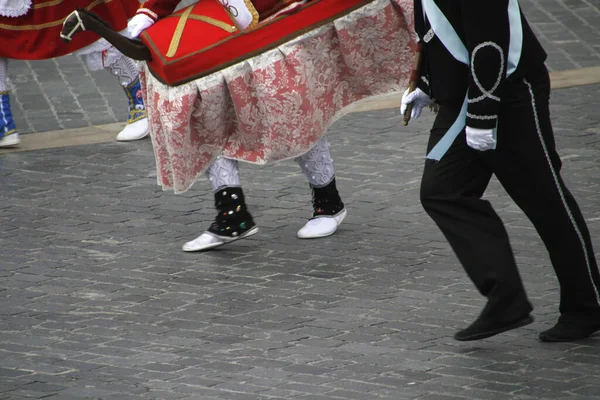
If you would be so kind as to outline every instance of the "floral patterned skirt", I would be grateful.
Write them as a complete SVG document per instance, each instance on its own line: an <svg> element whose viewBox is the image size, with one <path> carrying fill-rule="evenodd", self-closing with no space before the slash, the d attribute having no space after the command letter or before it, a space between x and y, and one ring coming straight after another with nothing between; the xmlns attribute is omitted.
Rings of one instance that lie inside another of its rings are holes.
<svg viewBox="0 0 600 400"><path fill-rule="evenodd" d="M160 186L179 194L188 190L218 156L259 164L294 158L310 150L334 122L346 113L351 105L374 96L400 92L406 86L414 60L413 0L376 0L342 17L302 35L274 49L213 74L177 87L164 85L150 74L146 65L141 72L157 168L157 179Z"/></svg>

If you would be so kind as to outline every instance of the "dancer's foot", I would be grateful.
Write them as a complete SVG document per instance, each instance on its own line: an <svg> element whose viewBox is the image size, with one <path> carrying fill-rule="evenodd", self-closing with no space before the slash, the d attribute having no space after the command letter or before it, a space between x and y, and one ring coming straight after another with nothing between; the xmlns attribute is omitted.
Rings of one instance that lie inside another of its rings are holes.
<svg viewBox="0 0 600 400"><path fill-rule="evenodd" d="M208 230L195 239L184 244L182 248L186 252L202 251L215 248L258 233L258 229L246 207L245 200L242 188L238 187L225 187L215 193L215 204L218 214Z"/></svg>
<svg viewBox="0 0 600 400"><path fill-rule="evenodd" d="M125 87L123 87L129 102L129 114L126 127L117 135L117 141L132 141L141 139L147 136L149 132L149 128L146 109L143 101L142 92L139 75L135 80Z"/></svg>
<svg viewBox="0 0 600 400"><path fill-rule="evenodd" d="M298 231L297 236L302 239L317 238L329 236L335 233L347 214L347 211L340 197L336 187L335 177L329 184L323 187L315 187L311 185L313 196L313 208L314 210L312 218Z"/></svg>

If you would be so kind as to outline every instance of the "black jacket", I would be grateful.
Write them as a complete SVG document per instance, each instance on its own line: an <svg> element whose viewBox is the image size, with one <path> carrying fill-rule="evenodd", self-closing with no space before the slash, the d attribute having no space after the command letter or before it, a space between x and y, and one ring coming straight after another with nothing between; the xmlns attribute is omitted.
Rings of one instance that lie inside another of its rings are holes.
<svg viewBox="0 0 600 400"><path fill-rule="evenodd" d="M415 0L415 29L420 41L424 45L422 75L419 87L441 104L460 108L468 88L469 100L467 112L467 125L474 128L491 129L496 127L498 111L503 92L506 88L506 75L509 45L510 41L509 0L434 0L468 50L471 67L456 60L445 47L436 35L432 35L429 22L424 19L422 0ZM521 11L520 12L523 39L521 55L516 70L509 76L508 81L526 77L528 73L540 70L547 56ZM471 57L477 48L475 59ZM490 93L482 93L482 88Z"/></svg>

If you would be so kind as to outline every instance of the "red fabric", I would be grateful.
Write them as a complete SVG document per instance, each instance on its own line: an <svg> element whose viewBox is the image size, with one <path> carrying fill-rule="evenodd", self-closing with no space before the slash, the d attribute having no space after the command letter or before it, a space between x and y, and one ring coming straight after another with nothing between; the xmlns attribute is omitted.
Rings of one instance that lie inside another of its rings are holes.
<svg viewBox="0 0 600 400"><path fill-rule="evenodd" d="M54 2L50 0L34 0L32 7L24 16L13 18L0 16L0 57L13 59L32 60L47 59L65 55L78 50L94 42L100 38L95 34L87 31L74 36L72 42L68 44L62 42L59 36L62 28L62 22L75 9L88 7L93 4L94 0L62 0L57 4L43 5ZM127 25L127 20L133 16L139 6L139 0L105 0L89 10L99 15L115 29L119 31L125 29ZM40 27L44 24L48 27Z"/></svg>
<svg viewBox="0 0 600 400"><path fill-rule="evenodd" d="M185 28L177 51L175 55L172 59L167 59L166 54L170 46L175 31L180 19L179 15L183 12L181 11L176 14L178 16L164 18L146 30L144 37L150 38L148 43L154 52L153 57L159 65L188 56L201 49L207 48L231 36L232 34L222 29L201 21L196 20L189 18L186 22ZM223 22L230 26L233 26L232 19L223 6L216 0L205 0L190 6L193 10L192 15L199 15L212 18ZM193 32L201 32L201 35L189 34Z"/></svg>
<svg viewBox="0 0 600 400"><path fill-rule="evenodd" d="M295 0L251 0L254 6L261 18L265 18L283 8L295 2ZM145 8L150 10L158 15L158 17L163 17L172 14L181 0L148 0L142 4L141 8Z"/></svg>
<svg viewBox="0 0 600 400"><path fill-rule="evenodd" d="M373 0L315 0L299 8L296 13L268 22L254 29L232 34L199 21L187 21L186 28L192 30L187 24L201 26L203 36L183 33L180 43L179 49L174 58L165 57L169 47L178 18L166 18L156 23L141 35L141 39L151 50L152 60L148 62L149 69L159 80L169 85L177 85L209 74L247 58L252 54L260 53L276 46L283 41L287 41L300 34L303 30L310 29L335 16L342 15L354 7L368 3ZM204 0L192 6L196 15L212 15L214 7L221 4L217 0ZM182 9L174 15L179 15L186 9Z"/></svg>
<svg viewBox="0 0 600 400"><path fill-rule="evenodd" d="M371 96L403 92L414 61L413 0L376 0L344 17L308 32L278 47L212 75L175 87L162 84L144 67L141 76L157 169L157 182L165 189L171 189L178 193L188 190L196 180L204 178L204 172L217 156L259 164L298 157L313 147L332 123L349 111L348 106Z"/></svg>
<svg viewBox="0 0 600 400"><path fill-rule="evenodd" d="M159 18L164 17L173 13L175 9L181 0L147 0L146 2L142 3L141 8L149 9L156 14Z"/></svg>
<svg viewBox="0 0 600 400"><path fill-rule="evenodd" d="M298 1L290 0L253 0L254 7L257 11L262 19L263 19L272 15L278 11Z"/></svg>

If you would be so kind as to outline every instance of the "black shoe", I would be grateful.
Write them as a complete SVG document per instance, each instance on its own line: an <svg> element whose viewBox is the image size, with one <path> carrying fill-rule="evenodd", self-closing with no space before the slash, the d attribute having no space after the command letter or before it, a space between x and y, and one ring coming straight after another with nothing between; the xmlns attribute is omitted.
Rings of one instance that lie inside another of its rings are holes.
<svg viewBox="0 0 600 400"><path fill-rule="evenodd" d="M544 342L567 342L585 339L600 330L600 321L595 321L593 324L588 321L583 322L571 321L561 321L560 318L556 325L550 329L542 332L539 335L539 339Z"/></svg>
<svg viewBox="0 0 600 400"><path fill-rule="evenodd" d="M498 321L493 319L483 318L479 318L467 328L460 331L454 335L454 339L460 341L467 341L480 340L514 329L533 323L534 319L529 313L511 321Z"/></svg>

